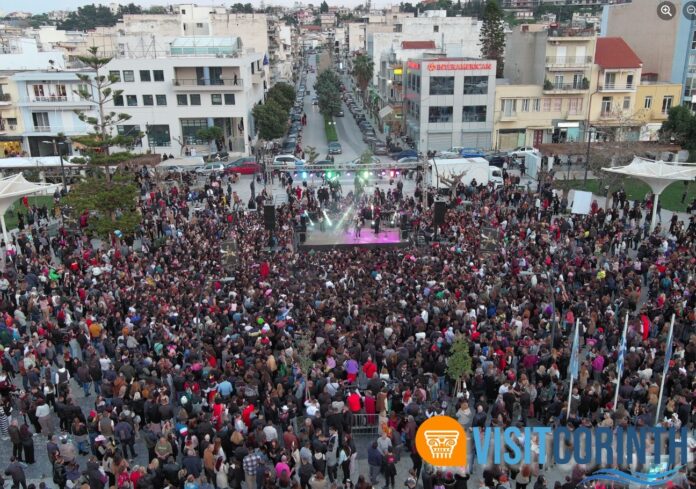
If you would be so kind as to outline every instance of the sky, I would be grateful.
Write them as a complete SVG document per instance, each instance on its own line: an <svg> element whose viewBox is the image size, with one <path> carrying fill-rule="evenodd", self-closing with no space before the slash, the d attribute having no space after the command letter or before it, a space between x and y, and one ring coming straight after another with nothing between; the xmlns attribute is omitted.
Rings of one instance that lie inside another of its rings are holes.
<svg viewBox="0 0 696 489"><path fill-rule="evenodd" d="M108 5L111 0L3 0L0 3L0 8L4 13L15 11L28 11L34 13L40 13L55 10L74 10L79 6L87 4L103 4ZM170 1L156 0L116 0L114 3L126 4L131 2L146 7L153 5L161 5L171 3L195 3L200 6L209 5L219 5L224 2L218 0L213 2L204 0L183 0L174 2ZM289 6L294 4L294 0L266 0L265 5L282 5ZM348 6L356 6L364 0L341 0L340 4ZM228 6L234 3L246 3L250 0L226 0L223 4ZM304 3L313 3L318 4L321 0L304 0ZM260 0L254 0L250 2L257 8L260 4Z"/></svg>

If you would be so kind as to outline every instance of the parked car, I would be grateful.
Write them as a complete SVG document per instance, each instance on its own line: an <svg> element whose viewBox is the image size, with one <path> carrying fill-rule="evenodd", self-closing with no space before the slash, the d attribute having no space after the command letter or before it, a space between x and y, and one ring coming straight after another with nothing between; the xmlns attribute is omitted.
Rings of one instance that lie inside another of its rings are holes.
<svg viewBox="0 0 696 489"><path fill-rule="evenodd" d="M261 172L261 165L259 165L253 157L244 157L236 160L226 165L225 169L225 173L234 173L246 175L253 174Z"/></svg>
<svg viewBox="0 0 696 489"><path fill-rule="evenodd" d="M537 154L539 153L539 150L531 146L522 146L516 148L511 151L508 152L508 156L512 158L519 157L524 157L525 153L529 152Z"/></svg>
<svg viewBox="0 0 696 489"><path fill-rule="evenodd" d="M507 153L492 153L485 156L485 158L491 166L495 166L501 168L502 168L507 158Z"/></svg>
<svg viewBox="0 0 696 489"><path fill-rule="evenodd" d="M225 165L222 163L208 163L196 169L196 173L201 174L209 174L217 172L221 172L225 170Z"/></svg>
<svg viewBox="0 0 696 489"><path fill-rule="evenodd" d="M386 155L388 154L388 150L386 144L381 141L377 140L372 142L371 147L373 154L378 155Z"/></svg>
<svg viewBox="0 0 696 489"><path fill-rule="evenodd" d="M281 149L282 153L294 153L297 144L295 139L288 139L282 144Z"/></svg>
<svg viewBox="0 0 696 489"><path fill-rule="evenodd" d="M414 150L404 150L397 153L392 158L398 161L402 159L402 158L413 157L418 157L418 152Z"/></svg>
<svg viewBox="0 0 696 489"><path fill-rule="evenodd" d="M275 168L287 168L291 169L296 167L300 167L304 166L304 160L296 157L291 154L282 154L276 156L273 161L272 166Z"/></svg>
<svg viewBox="0 0 696 489"><path fill-rule="evenodd" d="M363 140L370 148L372 144L377 142L378 141L377 137L373 134L366 134L363 136Z"/></svg>
<svg viewBox="0 0 696 489"><path fill-rule="evenodd" d="M318 98L316 97L315 96L312 100L312 105L317 106L319 102L318 103Z"/></svg>
<svg viewBox="0 0 696 489"><path fill-rule="evenodd" d="M419 162L419 158L418 157L410 156L408 157L406 157L398 159L397 162L402 164L407 163L417 163Z"/></svg>
<svg viewBox="0 0 696 489"><path fill-rule="evenodd" d="M342 154L342 147L340 143L335 141L333 141L328 143L328 153L329 155Z"/></svg>
<svg viewBox="0 0 696 489"><path fill-rule="evenodd" d="M344 117L344 111L341 109L339 109L334 115L337 117Z"/></svg>

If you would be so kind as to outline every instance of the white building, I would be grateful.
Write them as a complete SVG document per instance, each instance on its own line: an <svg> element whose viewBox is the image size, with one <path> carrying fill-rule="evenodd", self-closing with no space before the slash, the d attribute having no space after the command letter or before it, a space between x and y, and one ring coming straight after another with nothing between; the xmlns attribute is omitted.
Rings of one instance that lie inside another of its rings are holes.
<svg viewBox="0 0 696 489"><path fill-rule="evenodd" d="M236 49L239 41L235 38L196 38L195 46L192 38L179 38L173 42L168 56L143 59L116 58L107 65L106 70L121 79L113 88L123 90L122 95L114 99L109 110L126 112L133 117L118 128L120 134L146 133L137 151L150 150L154 152L180 154L187 150L194 150L199 154L204 154L214 149L196 135L200 129L213 126L221 127L225 140L214 150L247 155L254 132L252 113L253 106L264 100L265 76L262 53L242 53Z"/></svg>
<svg viewBox="0 0 696 489"><path fill-rule="evenodd" d="M403 82L405 86L406 132L416 143L419 151L444 150L454 146L473 147L487 149L492 147L493 118L495 91L496 62L492 60L457 58L424 58L409 60L406 64Z"/></svg>

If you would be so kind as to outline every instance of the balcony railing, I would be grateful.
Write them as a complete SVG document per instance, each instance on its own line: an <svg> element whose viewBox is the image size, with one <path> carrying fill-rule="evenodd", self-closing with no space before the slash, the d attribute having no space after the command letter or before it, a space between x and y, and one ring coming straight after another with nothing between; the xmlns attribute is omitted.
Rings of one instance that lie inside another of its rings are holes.
<svg viewBox="0 0 696 489"><path fill-rule="evenodd" d="M215 87L222 86L227 87L234 86L239 87L243 86L243 81L241 78L231 79L217 79L201 78L197 79L177 78L173 80L173 86L192 87L204 87L202 86Z"/></svg>
<svg viewBox="0 0 696 489"><path fill-rule="evenodd" d="M572 66L581 66L592 62L592 56L547 56L546 59L546 65Z"/></svg>
<svg viewBox="0 0 696 489"><path fill-rule="evenodd" d="M606 83L599 86L599 91L628 91L635 90L636 85L632 83L631 84L625 83Z"/></svg>
<svg viewBox="0 0 696 489"><path fill-rule="evenodd" d="M39 96L41 97L37 97L31 98L31 102L35 103L42 102L48 102L52 103L63 102L67 102L68 99L67 96Z"/></svg>
<svg viewBox="0 0 696 489"><path fill-rule="evenodd" d="M7 102L11 101L11 95L8 93L3 93L1 94L0 95L0 102Z"/></svg>
<svg viewBox="0 0 696 489"><path fill-rule="evenodd" d="M554 84L543 89L546 91L573 91L586 90L590 87L584 86L580 83L574 83L562 84Z"/></svg>
<svg viewBox="0 0 696 489"><path fill-rule="evenodd" d="M34 125L34 132L51 132L51 127L46 125L47 126L41 125Z"/></svg>

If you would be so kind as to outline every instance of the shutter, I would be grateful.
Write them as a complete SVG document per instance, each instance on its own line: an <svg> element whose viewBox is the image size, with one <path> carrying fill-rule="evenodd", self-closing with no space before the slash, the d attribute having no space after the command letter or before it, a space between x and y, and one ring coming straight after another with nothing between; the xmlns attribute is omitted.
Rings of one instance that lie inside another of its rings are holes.
<svg viewBox="0 0 696 489"><path fill-rule="evenodd" d="M518 132L510 133L504 133L500 132L499 135L499 150L511 150L518 147Z"/></svg>
<svg viewBox="0 0 696 489"><path fill-rule="evenodd" d="M477 148L487 150L491 148L491 136L490 132L463 132L461 136L461 146L469 148Z"/></svg>
<svg viewBox="0 0 696 489"><path fill-rule="evenodd" d="M452 133L428 133L428 141L427 150L430 151L447 150L452 147Z"/></svg>

